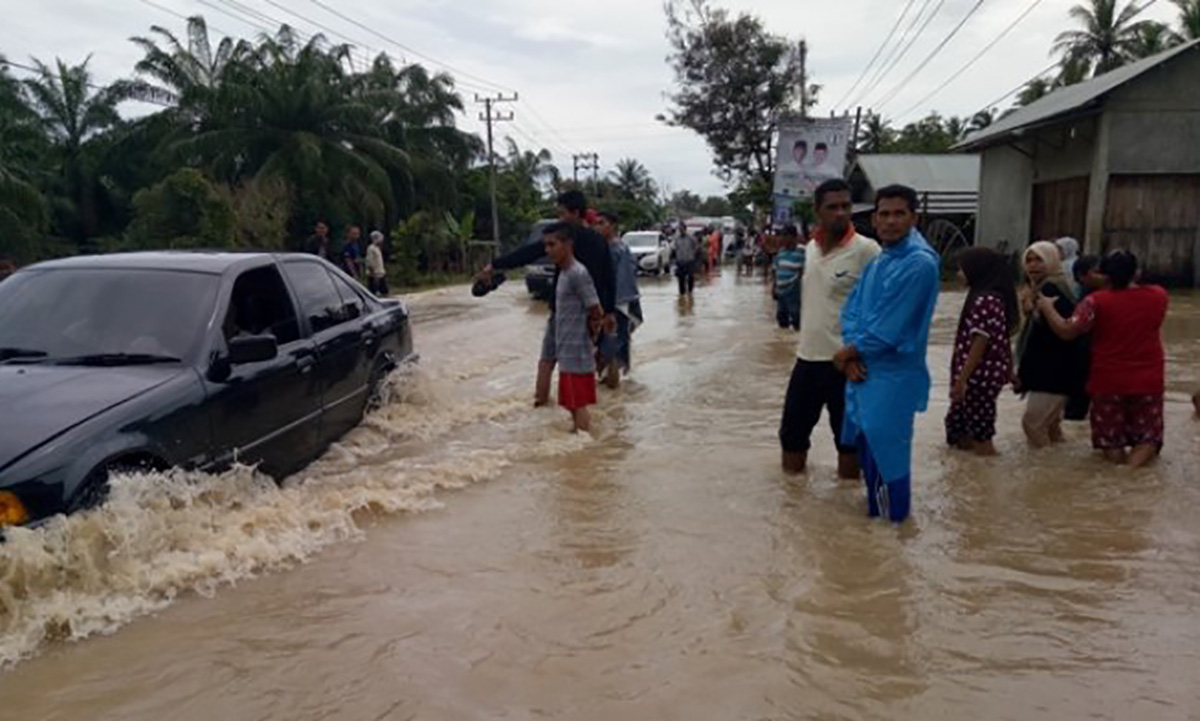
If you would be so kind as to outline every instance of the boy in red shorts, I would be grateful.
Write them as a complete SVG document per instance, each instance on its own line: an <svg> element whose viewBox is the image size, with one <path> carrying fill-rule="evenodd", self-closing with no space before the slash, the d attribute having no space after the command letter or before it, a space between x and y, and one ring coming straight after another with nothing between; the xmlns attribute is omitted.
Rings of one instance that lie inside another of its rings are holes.
<svg viewBox="0 0 1200 721"><path fill-rule="evenodd" d="M1137 284L1138 266L1136 257L1128 251L1117 250L1101 260L1100 271L1107 281L1107 287L1089 295L1081 301L1070 319L1063 319L1055 309L1053 299L1043 296L1038 300L1038 308L1055 333L1066 341L1087 333L1091 335L1091 366L1087 388L1091 398L1091 422L1094 447L1115 463L1128 462L1134 468L1142 467L1157 458L1163 444L1163 406L1165 357L1160 332L1168 307L1168 294L1161 286Z"/></svg>
<svg viewBox="0 0 1200 721"><path fill-rule="evenodd" d="M586 268L574 259L574 226L567 223L555 223L544 230L545 254L560 270L556 288L554 328L556 354L559 371L559 404L572 413L574 432L587 431L591 428L588 406L596 404L596 375L594 338L603 320L604 314L594 283Z"/></svg>

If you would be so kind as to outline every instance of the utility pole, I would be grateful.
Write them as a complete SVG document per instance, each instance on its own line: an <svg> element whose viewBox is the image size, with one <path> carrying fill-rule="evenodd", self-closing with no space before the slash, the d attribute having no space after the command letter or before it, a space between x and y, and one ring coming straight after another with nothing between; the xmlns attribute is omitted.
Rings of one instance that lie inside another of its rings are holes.
<svg viewBox="0 0 1200 721"><path fill-rule="evenodd" d="M851 146L854 150L856 155L858 154L859 138L862 110L860 105L856 109Z"/></svg>
<svg viewBox="0 0 1200 721"><path fill-rule="evenodd" d="M801 110L800 115L802 119L807 118L808 114L808 83L806 67L808 49L806 39L800 39L799 45L800 84Z"/></svg>
<svg viewBox="0 0 1200 721"><path fill-rule="evenodd" d="M493 137L493 124L500 122L505 122L513 120L514 116L512 112L504 113L494 112L493 107L495 103L515 102L519 96L515 93L510 97L500 93L493 97L482 97L476 94L475 101L484 104L486 110L480 114L480 120L486 122L487 128L487 137L492 230L492 240L499 245L500 237L498 211L496 195L495 155Z"/></svg>
<svg viewBox="0 0 1200 721"><path fill-rule="evenodd" d="M598 153L590 153L572 154L573 166L573 180L578 184L580 170L592 170L592 181L593 185L592 190L593 195L598 194L598 172L599 166Z"/></svg>

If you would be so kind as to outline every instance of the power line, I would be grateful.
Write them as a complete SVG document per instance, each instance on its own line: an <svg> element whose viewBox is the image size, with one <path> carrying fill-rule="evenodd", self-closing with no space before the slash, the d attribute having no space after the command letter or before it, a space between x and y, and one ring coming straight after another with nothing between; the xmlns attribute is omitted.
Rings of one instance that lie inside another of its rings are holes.
<svg viewBox="0 0 1200 721"><path fill-rule="evenodd" d="M1041 77L1055 68L1059 67L1059 63L1055 61L1039 72L995 100L988 103L971 115L974 115L999 105L1010 97L1018 93L1033 81Z"/></svg>
<svg viewBox="0 0 1200 721"><path fill-rule="evenodd" d="M877 111L887 104L900 92L905 88L910 81L926 67L957 34L982 6L987 0L977 0L976 2L960 21L929 54L926 58L895 87L878 102L875 107Z"/></svg>
<svg viewBox="0 0 1200 721"><path fill-rule="evenodd" d="M47 73L38 68L6 59L0 59L0 67L11 67L43 77L58 77L54 72ZM168 102L158 100L135 98L134 100L167 108L171 108L175 106ZM93 90L106 91L110 89L112 85L104 85L86 81L85 85Z"/></svg>
<svg viewBox="0 0 1200 721"><path fill-rule="evenodd" d="M513 89L487 80L458 69L447 63L438 60L401 43L352 18L321 0L309 0L314 4L331 14L365 31L378 38L430 63L441 66L453 73L476 81L498 90L513 92Z"/></svg>
<svg viewBox="0 0 1200 721"><path fill-rule="evenodd" d="M928 15L924 15L926 10L930 7L932 0L925 0L902 34L896 45L890 50L854 101L849 105L859 105L870 95L905 56L939 12L945 0L939 0ZM924 18L924 23L917 27ZM916 33L911 32L916 29Z"/></svg>
<svg viewBox="0 0 1200 721"><path fill-rule="evenodd" d="M978 53L958 70L932 91L903 112L896 116L897 121L908 115L938 94L946 87L959 77L985 55L1020 23L1037 7L1045 0L1033 0L1022 13Z"/></svg>
<svg viewBox="0 0 1200 721"><path fill-rule="evenodd" d="M849 90L833 106L835 109L842 106L843 101L849 98L859 86L889 43L913 6L916 0L909 0L899 17L868 63Z"/></svg>

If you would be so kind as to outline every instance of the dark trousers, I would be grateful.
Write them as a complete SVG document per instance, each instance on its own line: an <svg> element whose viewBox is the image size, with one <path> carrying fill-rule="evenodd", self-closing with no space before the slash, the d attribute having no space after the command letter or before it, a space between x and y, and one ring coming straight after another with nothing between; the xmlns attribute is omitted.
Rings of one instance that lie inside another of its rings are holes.
<svg viewBox="0 0 1200 721"><path fill-rule="evenodd" d="M678 279L680 295L689 294L693 292L695 284L695 262L677 262L676 274Z"/></svg>
<svg viewBox="0 0 1200 721"><path fill-rule="evenodd" d="M777 320L780 328L786 329L790 328L798 330L800 325L800 292L799 285L795 284L789 288L779 292L777 298Z"/></svg>
<svg viewBox="0 0 1200 721"><path fill-rule="evenodd" d="M380 278L368 278L368 289L374 294L379 297L384 297L389 294L386 276Z"/></svg>
<svg viewBox="0 0 1200 721"><path fill-rule="evenodd" d="M835 368L832 361L811 362L799 359L795 363L787 391L779 435L783 450L790 453L804 453L811 448L811 433L819 421L823 409L827 410L835 444L840 453L854 453L855 446L843 444L840 439L845 411L845 376Z"/></svg>

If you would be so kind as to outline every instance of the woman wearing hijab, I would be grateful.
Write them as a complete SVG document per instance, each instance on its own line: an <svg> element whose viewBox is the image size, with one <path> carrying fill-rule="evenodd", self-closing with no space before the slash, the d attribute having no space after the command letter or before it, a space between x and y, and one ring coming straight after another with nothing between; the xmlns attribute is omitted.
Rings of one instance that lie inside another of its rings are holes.
<svg viewBox="0 0 1200 721"><path fill-rule="evenodd" d="M951 405L945 420L948 444L986 456L997 454L992 441L995 434L997 395L1012 378L1012 353L1009 339L1019 326L1019 310L1013 274L1005 257L989 248L970 248L959 257L960 278L965 280L969 290L960 318L951 367Z"/></svg>
<svg viewBox="0 0 1200 721"><path fill-rule="evenodd" d="M1074 267L1079 256L1079 243L1075 238L1067 236L1058 239L1055 244L1061 257L1062 265L1062 273L1072 285L1076 299L1082 296L1082 290L1075 278Z"/></svg>
<svg viewBox="0 0 1200 721"><path fill-rule="evenodd" d="M1069 399L1083 395L1087 376L1085 340L1064 341L1057 336L1034 304L1039 295L1055 298L1055 307L1060 316L1069 318L1074 313L1076 301L1073 285L1066 275L1056 244L1046 241L1032 243L1022 259L1027 282L1022 289L1021 297L1025 319L1018 342L1017 360L1018 370L1014 388L1028 398L1021 425L1029 442L1035 449L1063 441L1061 426Z"/></svg>

